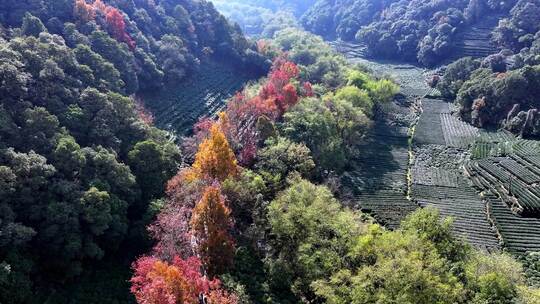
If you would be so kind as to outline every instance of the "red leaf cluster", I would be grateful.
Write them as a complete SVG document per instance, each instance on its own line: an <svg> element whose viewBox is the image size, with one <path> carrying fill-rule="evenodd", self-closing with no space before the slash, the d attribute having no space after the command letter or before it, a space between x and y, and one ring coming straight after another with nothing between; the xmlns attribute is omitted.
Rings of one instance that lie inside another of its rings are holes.
<svg viewBox="0 0 540 304"><path fill-rule="evenodd" d="M261 39L256 42L257 50L259 53L264 54L267 50L269 46L269 44L266 40L262 39Z"/></svg>
<svg viewBox="0 0 540 304"><path fill-rule="evenodd" d="M220 192L219 183L228 178L233 178L239 173L234 153L230 148L226 137L222 130L221 124L214 122L208 125L207 121L202 121L199 125L201 132L208 134L203 138L195 157L195 162L191 167L180 170L177 175L168 182L166 193L167 195L165 205L154 223L148 227L157 244L154 249L155 254L163 258L169 259L175 256L189 257L197 252L204 263L205 268L213 275L222 272L230 263L225 260L232 260L232 254L234 247L234 243L228 232L231 221L229 217L230 212L227 208ZM213 258L221 254L221 260Z"/></svg>
<svg viewBox="0 0 540 304"><path fill-rule="evenodd" d="M96 19L96 13L99 13L105 16L106 27L109 32L117 41L126 43L131 48L129 49L134 50L136 46L135 42L126 31L126 26L124 18L121 12L117 9L107 4L100 0L95 0L91 5L84 0L76 0L74 8L74 16L84 22L92 21Z"/></svg>
<svg viewBox="0 0 540 304"><path fill-rule="evenodd" d="M292 62L286 60L282 55L275 60L271 71L266 82L262 87L258 95L244 103L246 105L250 105L249 108L259 109L260 111L249 113L245 113L251 116L257 116L264 115L277 119L282 116L287 109L297 103L298 99L297 88L290 82L298 77L299 71L298 67ZM243 110L247 109L244 105Z"/></svg>
<svg viewBox="0 0 540 304"><path fill-rule="evenodd" d="M135 42L126 31L126 27L123 15L122 15L118 9L109 6L105 12L106 14L105 16L109 31L113 37L117 40L121 42L125 42L129 46L131 50L135 50Z"/></svg>
<svg viewBox="0 0 540 304"><path fill-rule="evenodd" d="M201 297L206 298L207 303L227 303L234 304L238 302L236 296L219 289L219 281L206 279L201 273L207 273L212 277L225 272L232 264L234 253L234 241L229 232L231 226L230 212L222 195L219 185L225 178L234 177L237 173L236 159L218 122L208 126L202 121L200 128L208 133L199 146L195 162L192 167L183 169L167 183L166 195L166 203L156 220L148 229L158 242L154 249L155 257L142 257L133 266L135 273L132 279L132 292L139 303L198 303ZM165 262L172 260L171 264Z"/></svg>
<svg viewBox="0 0 540 304"><path fill-rule="evenodd" d="M304 82L303 84L303 88L302 92L304 96L310 97L314 96L314 94L312 86L310 82Z"/></svg>
<svg viewBox="0 0 540 304"><path fill-rule="evenodd" d="M156 220L148 229L157 242L153 252L157 257L142 258L134 264L135 274L132 280L132 290L139 303L192 303L197 292L205 297L208 303L234 304L238 302L236 296L219 289L196 283L200 281L200 269L197 273L194 268L201 268L212 277L224 272L232 263L234 255L234 241L229 232L232 225L231 213L221 192L220 183L229 178L234 178L238 175L237 154L242 165L250 165L256 157L259 140L257 121L263 116L275 123L288 109L296 104L301 96L310 96L314 93L310 83L304 83L301 88L297 88L299 71L297 66L283 56L276 59L272 69L266 81L255 96L248 96L246 91L237 93L228 104L226 111L221 113L217 122L206 118L201 120L194 126L195 134L190 141L190 145L197 148L194 165L183 169L167 184L166 202ZM186 269L192 269L191 276L186 276ZM173 260L171 265L161 260ZM199 266L190 268L185 263ZM211 281L203 281L210 286ZM193 258L195 254L201 260Z"/></svg>
<svg viewBox="0 0 540 304"><path fill-rule="evenodd" d="M101 0L95 0L93 4L94 9L97 11L104 13L106 12L109 6L106 4Z"/></svg>
<svg viewBox="0 0 540 304"><path fill-rule="evenodd" d="M154 117L152 113L146 109L142 100L142 99L137 97L134 101L135 101L135 109L140 120L141 119L145 124L149 125L153 125L154 119Z"/></svg>
<svg viewBox="0 0 540 304"><path fill-rule="evenodd" d="M257 95L251 97L247 96L247 92L239 92L230 100L227 106L226 113L229 122L228 129L226 133L233 148L239 156L239 160L242 165L249 166L256 157L258 140L258 136L256 127L256 123L259 117L265 116L274 121L278 120L287 110L298 102L300 95L305 96L312 96L311 84L304 84L303 89L299 91L296 86L299 70L296 64L287 60L285 56L281 56L276 59L265 83L263 83Z"/></svg>
<svg viewBox="0 0 540 304"><path fill-rule="evenodd" d="M175 256L171 264L154 257L142 257L132 264L134 275L131 280L131 291L135 296L138 303L145 304L198 304L201 298L207 296L208 303L225 303L236 304L238 301L236 296L231 295L220 289L221 282L218 279L210 280L200 272L201 264L200 260L195 257L191 257L185 260Z"/></svg>

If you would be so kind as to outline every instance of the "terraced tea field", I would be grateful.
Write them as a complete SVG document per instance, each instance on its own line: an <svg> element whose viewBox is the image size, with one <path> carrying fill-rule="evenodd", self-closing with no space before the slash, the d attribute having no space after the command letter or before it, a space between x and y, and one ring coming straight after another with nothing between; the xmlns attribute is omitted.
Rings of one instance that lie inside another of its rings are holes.
<svg viewBox="0 0 540 304"><path fill-rule="evenodd" d="M363 47L334 42L334 48L343 51L351 62L364 64L379 76L389 75L400 84L402 95L393 103L379 109L373 129L360 147L360 155L353 164L353 169L343 175L343 184L353 195L355 205L372 215L386 227L395 228L406 215L419 207L436 206L443 216L453 216L455 233L476 247L491 251L499 250L502 245L516 251L533 250L538 246L532 237L536 234L525 231L523 222L540 227L540 219L525 219L523 215L516 215L500 200L487 200L477 185L467 175L465 169L473 155L491 155L505 148L491 149L493 142L513 140L513 136L500 132L492 133L480 130L460 120L452 114L452 105L440 99L437 91L429 88L424 81L430 72L410 65L381 61L373 61L363 58ZM522 168L506 161L502 163L530 182L535 179ZM527 189L523 196L531 199L534 189ZM517 189L521 184L514 182L513 187ZM520 149L531 149L521 144ZM523 161L534 162L532 157ZM490 143L479 143L483 140ZM534 244L526 245L529 241Z"/></svg>
<svg viewBox="0 0 540 304"><path fill-rule="evenodd" d="M524 253L530 251L540 251L540 219L533 217L524 217L511 212L507 205L495 195L487 193L485 199L487 205L489 217L492 220L496 227L503 246L511 252L518 253Z"/></svg>
<svg viewBox="0 0 540 304"><path fill-rule="evenodd" d="M413 152L414 160L411 169L411 198L422 206L434 206L438 208L442 215L454 217L454 230L456 234L467 240L476 247L488 250L496 250L499 246L499 241L495 230L489 220L486 204L463 173L462 168L468 157L468 146L472 144L481 131L461 121L451 114L450 105L442 100L432 99L422 99L422 112L415 130L413 141Z"/></svg>
<svg viewBox="0 0 540 304"><path fill-rule="evenodd" d="M487 203L490 218L497 228L502 242L509 250L517 252L536 251L540 249L540 142L514 138L506 133L498 139L492 138L480 137L475 144L473 151L473 159L467 162L465 169L478 190L482 191Z"/></svg>
<svg viewBox="0 0 540 304"><path fill-rule="evenodd" d="M353 193L355 201L362 210L371 214L380 222L392 228L396 228L405 216L416 209L417 205L411 202L407 198L408 138L408 128L410 124L410 107L407 103L403 104L393 103L387 105L379 111L373 128L366 138L359 146L360 155L356 159L352 165L353 169L343 175L343 184Z"/></svg>
<svg viewBox="0 0 540 304"><path fill-rule="evenodd" d="M469 56L475 58L485 57L498 52L498 50L490 41L492 31L498 24L499 19L503 18L503 16L491 16L482 18L476 23L468 26L463 29L457 34L455 47L456 49L454 53L453 59L457 59Z"/></svg>
<svg viewBox="0 0 540 304"><path fill-rule="evenodd" d="M382 106L377 110L374 125L367 137L359 146L360 154L354 161L351 169L342 176L342 184L353 196L354 204L365 212L369 213L388 228L396 228L404 217L418 208L418 205L407 198L408 190L407 174L409 165L409 133L417 118L416 104L418 99L430 93L431 89L424 83L424 70L411 65L394 63L383 61L370 61L357 56L363 54L363 47L341 43L334 43L335 48L345 53L350 61L354 63L360 63L368 67L378 76L388 75L400 83L402 95L393 102Z"/></svg>
<svg viewBox="0 0 540 304"><path fill-rule="evenodd" d="M360 146L361 156L357 158L351 171L343 175L343 185L353 193L354 204L372 215L388 228L395 228L406 215L419 207L436 206L443 216L451 216L454 220L454 233L478 248L493 251L503 248L516 253L540 250L540 142L517 139L507 132L490 132L478 129L462 121L452 114L453 105L438 98L438 92L427 87L423 81L430 72L413 66L385 61L372 61L364 58L364 47L340 42L336 42L333 47L343 52L351 62L364 64L379 76L389 75L401 85L402 96L393 103L380 108L374 126L365 143ZM488 34L493 25L491 20L485 20L473 26L471 34L463 34L461 47L464 54L479 57L487 55L496 51L489 45Z"/></svg>
<svg viewBox="0 0 540 304"><path fill-rule="evenodd" d="M155 118L155 123L159 128L167 130L176 137L186 135L192 130L192 126L197 122L200 117L215 115L218 112L224 107L226 100L243 87L250 78L248 75L243 75L228 65L212 62L201 63L200 70L190 78L176 85L172 88L165 89L143 97L145 105L153 114Z"/></svg>
<svg viewBox="0 0 540 304"><path fill-rule="evenodd" d="M493 132L478 129L457 119L451 112L451 105L441 100L423 98L422 103L422 113L416 126L413 144L414 161L411 170L411 198L422 206L436 206L442 214L454 217L454 231L476 247L494 251L501 246L512 252L538 251L540 246L540 142L517 139L511 134L503 131Z"/></svg>
<svg viewBox="0 0 540 304"><path fill-rule="evenodd" d="M493 250L501 246L513 252L535 251L540 249L540 142L517 139L511 134L503 131L493 132L478 129L457 119L451 112L451 105L441 100L424 98L422 102L422 113L416 126L413 144L414 161L411 170L411 198L423 206L431 205L438 207L443 215L452 216L455 221L454 228L457 234L465 238L477 247Z"/></svg>
<svg viewBox="0 0 540 304"><path fill-rule="evenodd" d="M344 55L346 58L351 59L355 59L365 57L367 53L367 48L366 46L353 43L339 40L340 41L333 41L328 43L338 52Z"/></svg>
<svg viewBox="0 0 540 304"><path fill-rule="evenodd" d="M397 228L402 219L419 207L436 206L443 216L454 217L454 233L477 247L490 251L499 250L502 246L513 252L540 250L540 142L520 140L505 132L488 132L475 128L452 115L452 105L438 98L438 92L428 87L424 81L430 72L412 65L381 61L371 61L363 58L363 47L350 44L334 43L334 47L346 53L351 63L360 63L371 69L377 76L390 76L401 86L401 93L394 102L380 106L376 112L373 128L359 146L360 153L341 178L342 184L351 195L353 204L360 209L371 214L380 222L390 228ZM211 63L201 67L201 71L190 80L180 84L172 90L167 90L144 97L145 103L155 114L156 124L177 135L187 134L200 116L213 115L223 108L225 101L248 81L249 77L234 73L232 68Z"/></svg>
<svg viewBox="0 0 540 304"><path fill-rule="evenodd" d="M345 174L343 178L344 183L354 194L355 202L362 210L371 214L388 228L396 228L405 216L419 207L431 205L437 207L442 215L454 217L454 232L476 246L492 250L498 248L498 239L488 220L486 206L471 184L467 183L460 166L464 161L463 151L475 140L478 130L452 116L449 104L436 99L438 92L428 87L424 81L430 72L414 66L381 61L376 62L353 56L359 52L353 52L350 45L341 48L347 51L350 62L366 65L378 76L389 75L400 84L403 96L393 103L383 107L376 118L374 127L365 143L359 147L362 155L356 160L354 170ZM414 130L414 141L409 141Z"/></svg>

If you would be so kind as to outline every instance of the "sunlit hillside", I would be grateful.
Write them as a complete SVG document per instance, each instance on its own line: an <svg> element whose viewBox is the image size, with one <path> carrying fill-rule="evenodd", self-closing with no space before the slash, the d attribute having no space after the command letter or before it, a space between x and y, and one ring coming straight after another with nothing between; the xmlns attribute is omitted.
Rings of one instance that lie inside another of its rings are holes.
<svg viewBox="0 0 540 304"><path fill-rule="evenodd" d="M290 0L0 0L0 304L76 303L125 304L540 304L540 0Z"/></svg>

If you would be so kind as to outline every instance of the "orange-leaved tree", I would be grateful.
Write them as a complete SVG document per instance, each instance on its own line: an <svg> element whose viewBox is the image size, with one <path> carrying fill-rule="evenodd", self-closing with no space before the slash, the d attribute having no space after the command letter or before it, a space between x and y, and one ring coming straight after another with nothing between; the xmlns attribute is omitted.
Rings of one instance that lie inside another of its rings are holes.
<svg viewBox="0 0 540 304"><path fill-rule="evenodd" d="M206 295L210 304L223 304L227 303L234 304L238 302L236 295L227 292L221 289L221 283L218 279L210 280L205 276L200 273L201 263L199 259L195 257L191 257L184 260L176 256L171 263L159 259L155 257L140 257L133 265L134 275L131 279L131 291L139 304L199 304L199 299L201 295Z"/></svg>
<svg viewBox="0 0 540 304"><path fill-rule="evenodd" d="M107 10L109 6L106 4L101 0L95 0L93 4L92 4L95 9L103 13L105 13Z"/></svg>
<svg viewBox="0 0 540 304"><path fill-rule="evenodd" d="M83 0L76 0L74 8L74 14L78 20L80 20L86 23L87 22L92 21L96 18L96 13L94 7Z"/></svg>
<svg viewBox="0 0 540 304"><path fill-rule="evenodd" d="M228 140L218 124L217 123L212 125L209 136L199 145L199 149L195 156L195 161L192 167L193 178L203 179L222 182L230 177L236 176L238 172L237 160L234 153L229 144Z"/></svg>
<svg viewBox="0 0 540 304"><path fill-rule="evenodd" d="M228 231L231 226L230 211L225 204L220 188L217 186L213 185L206 188L201 199L196 205L193 211L191 221L192 233L195 238L197 245L197 250L204 266L211 277L223 273L231 266L234 255L234 242Z"/></svg>

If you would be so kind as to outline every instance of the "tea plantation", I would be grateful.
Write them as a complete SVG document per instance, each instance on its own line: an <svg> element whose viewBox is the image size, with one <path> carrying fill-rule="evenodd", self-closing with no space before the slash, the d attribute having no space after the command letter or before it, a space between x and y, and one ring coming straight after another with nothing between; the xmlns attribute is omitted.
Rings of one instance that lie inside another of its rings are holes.
<svg viewBox="0 0 540 304"><path fill-rule="evenodd" d="M453 216L455 233L476 247L489 251L508 250L512 252L521 253L540 250L540 142L520 139L505 131L488 131L476 128L454 116L454 105L442 99L437 91L428 87L425 82L432 72L412 66L384 61L366 60L364 46L334 41L333 48L345 54L350 61L366 66L379 76L387 76L396 80L401 86L401 94L393 103L381 106L377 111L374 128L360 148L360 154L347 173L342 176L342 183L351 192L353 204L374 217L390 229L396 228L405 216L419 207L436 206L443 216ZM486 20L484 28L485 33L491 25L490 20ZM480 49L475 56L484 56Z"/></svg>

